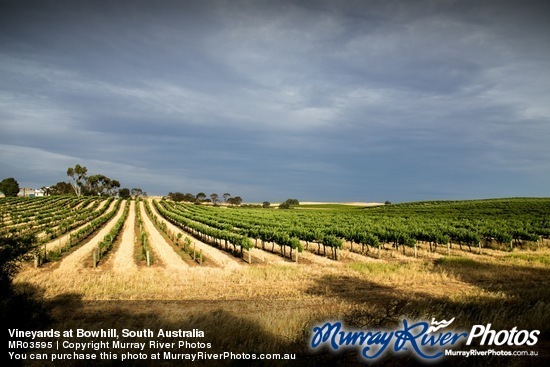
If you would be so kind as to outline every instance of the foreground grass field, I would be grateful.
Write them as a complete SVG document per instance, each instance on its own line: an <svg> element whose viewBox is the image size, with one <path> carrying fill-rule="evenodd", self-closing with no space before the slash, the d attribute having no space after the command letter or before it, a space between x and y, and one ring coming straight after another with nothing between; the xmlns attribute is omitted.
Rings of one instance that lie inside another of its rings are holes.
<svg viewBox="0 0 550 367"><path fill-rule="evenodd" d="M155 329L203 329L214 348L223 351L298 353L300 364L328 362L338 365L348 365L358 359L355 355L309 354L306 344L313 326L326 320L342 320L355 327L394 326L404 317L411 319L449 319L456 316L456 326L491 323L497 329L539 329L542 333L542 346L548 346L550 318L549 251L545 250L534 253L513 253L499 258L477 257L443 257L437 260L399 261L375 260L364 262L335 263L331 266L279 266L251 267L230 271L196 268L180 272L167 272L162 268L148 268L131 275L117 275L104 268L69 278L52 276L53 270L27 268L18 275L17 283L20 288L32 288L39 293L54 316L51 327L58 330L82 328L93 330L102 328ZM506 365L525 365L525 360L507 361ZM484 359L486 365L494 365L496 359ZM388 359L387 366L399 361Z"/></svg>

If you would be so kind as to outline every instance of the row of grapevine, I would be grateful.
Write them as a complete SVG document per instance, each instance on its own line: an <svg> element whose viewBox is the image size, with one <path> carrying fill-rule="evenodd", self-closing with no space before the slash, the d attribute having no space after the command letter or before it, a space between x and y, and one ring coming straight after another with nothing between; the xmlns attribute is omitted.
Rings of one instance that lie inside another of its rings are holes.
<svg viewBox="0 0 550 367"><path fill-rule="evenodd" d="M149 238L147 233L145 230L140 208L141 198L137 197L135 205L136 225L138 229L139 233L139 241L141 245L141 254L142 258L146 260L148 267L153 261L153 252L151 251Z"/></svg>
<svg viewBox="0 0 550 367"><path fill-rule="evenodd" d="M83 206L88 204L91 199L85 199L73 197L60 197L56 198L42 198L36 202L28 201L24 201L21 203L10 201L5 202L2 207L3 211L3 222L0 228L0 235L12 234L20 236L24 235L29 236L43 237L47 238L55 227L62 224L76 212L83 212ZM41 231L45 231L45 235L41 236Z"/></svg>
<svg viewBox="0 0 550 367"><path fill-rule="evenodd" d="M260 222L254 220L258 218L247 218L242 216L234 217L225 210L214 213L206 207L198 208L194 205L185 204L162 201L161 204L166 208L192 221L217 228L221 228L254 240L255 247L258 247L258 240L260 240L262 250L266 250L266 244L271 244L271 252L274 252L274 246L278 245L280 249L282 257L287 257L286 249L289 248L288 257L292 259L294 250L298 253L304 250L301 240L306 241L306 249L309 244L308 241L316 241L319 247L319 254L321 246L323 247L323 255L326 255L326 250L327 246L331 250L332 258L338 259L338 250L342 249L343 244L342 240L330 234L319 231L306 232L305 230L299 230L289 231L278 222L274 220L263 220ZM243 214L242 211L237 214ZM220 216L215 214L223 214Z"/></svg>
<svg viewBox="0 0 550 367"><path fill-rule="evenodd" d="M183 237L182 233L176 233L169 230L167 224L156 215L150 205L148 200L144 201L146 213L153 223L155 227L170 239L176 245L176 252L185 260L187 260L187 256L199 265L203 266L203 263L207 261L206 257L203 255L202 250L197 251L194 243L187 237L180 243L181 238Z"/></svg>
<svg viewBox="0 0 550 367"><path fill-rule="evenodd" d="M93 266L96 267L99 262L111 249L115 240L116 240L121 231L128 216L129 212L130 205L130 201L126 200L126 201L122 216L119 218L111 230L104 237L98 244L97 249L94 249L92 254L93 260ZM118 202L120 204L121 200L120 198ZM119 206L117 204L117 209Z"/></svg>
<svg viewBox="0 0 550 367"><path fill-rule="evenodd" d="M39 243L46 243L60 237L76 228L81 226L98 217L103 214L112 200L106 202L102 208L99 207L101 201L97 199L89 199L84 201L79 210L72 210L63 214L60 220L49 224L45 229L42 236L39 236Z"/></svg>
<svg viewBox="0 0 550 367"><path fill-rule="evenodd" d="M41 264L46 261L57 260L74 247L79 244L100 228L113 217L114 217L120 206L122 199L115 199L111 196L104 204L102 208L97 211L99 215L74 231L70 233L69 239L67 243L52 250L45 249L39 252L39 256L44 256L40 261ZM111 210L107 210L112 206L114 207Z"/></svg>
<svg viewBox="0 0 550 367"><path fill-rule="evenodd" d="M155 208L165 219L204 242L223 248L228 252L231 245L234 253L239 253L242 258L243 255L243 250L250 250L253 246L252 242L246 237L226 229L218 229L186 218L182 213L168 209L153 199L153 204Z"/></svg>

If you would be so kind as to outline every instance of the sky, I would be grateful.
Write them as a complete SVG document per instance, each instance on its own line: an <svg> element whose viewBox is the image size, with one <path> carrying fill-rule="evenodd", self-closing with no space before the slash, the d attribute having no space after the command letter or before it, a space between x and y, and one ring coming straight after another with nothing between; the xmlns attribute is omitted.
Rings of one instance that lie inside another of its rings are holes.
<svg viewBox="0 0 550 367"><path fill-rule="evenodd" d="M151 195L165 195L172 192L240 195L245 202L280 201L293 197L301 201L331 201L404 202L428 200L550 196L550 3L546 1L467 0L373 1L332 0L318 1L209 1L54 1L0 0L0 179L14 177L21 187L39 188L68 180L67 169L78 164L87 167L89 174L101 174L121 182L121 187L141 189Z"/></svg>

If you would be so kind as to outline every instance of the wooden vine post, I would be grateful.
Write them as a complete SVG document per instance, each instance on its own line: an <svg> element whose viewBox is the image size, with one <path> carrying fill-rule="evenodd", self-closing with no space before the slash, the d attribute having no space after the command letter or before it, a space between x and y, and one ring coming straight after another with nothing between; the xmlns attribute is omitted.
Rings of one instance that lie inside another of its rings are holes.
<svg viewBox="0 0 550 367"><path fill-rule="evenodd" d="M93 250L92 251L92 257L93 263L93 267L96 267L97 265L98 258L97 257L97 253L95 249Z"/></svg>

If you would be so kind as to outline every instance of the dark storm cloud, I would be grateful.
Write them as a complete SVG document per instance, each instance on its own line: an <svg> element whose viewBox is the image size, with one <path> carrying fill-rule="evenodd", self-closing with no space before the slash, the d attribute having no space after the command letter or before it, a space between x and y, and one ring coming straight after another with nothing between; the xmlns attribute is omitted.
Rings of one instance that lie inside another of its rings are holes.
<svg viewBox="0 0 550 367"><path fill-rule="evenodd" d="M141 187L149 193L229 191L250 201L275 200L297 197L306 200L404 200L501 196L544 196L550 173L549 123L550 45L547 41L549 8L543 1L448 1L0 1L0 158L0 177L16 177L23 186L46 186L64 179L66 168L77 163L120 180L124 186Z"/></svg>

